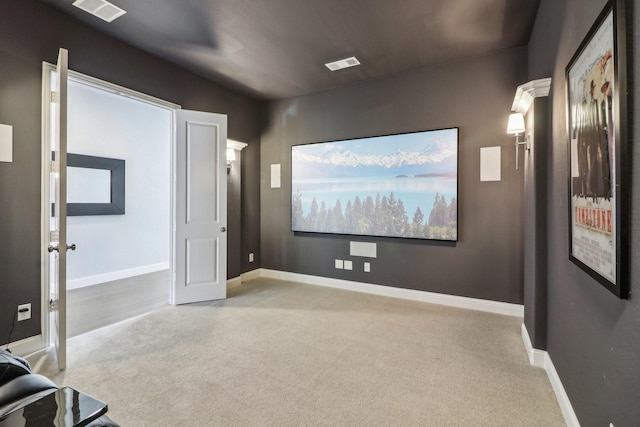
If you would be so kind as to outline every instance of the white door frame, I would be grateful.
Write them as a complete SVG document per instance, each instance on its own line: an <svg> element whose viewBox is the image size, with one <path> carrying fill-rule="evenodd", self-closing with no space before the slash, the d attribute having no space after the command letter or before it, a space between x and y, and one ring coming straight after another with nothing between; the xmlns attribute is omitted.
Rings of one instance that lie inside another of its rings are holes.
<svg viewBox="0 0 640 427"><path fill-rule="evenodd" d="M47 251L51 198L51 191L49 179L49 163L51 143L50 139L51 135L50 119L51 111L49 102L51 90L51 73L56 70L56 66L43 61L41 132L41 230L41 334L12 344L12 347L17 354L29 354L51 346L51 341L49 307L49 255ZM153 105L171 111L175 117L175 111L181 109L180 105L157 98L76 72L68 70L68 80L77 82ZM169 183L171 204L173 202L173 183L175 179L174 158L176 147L175 118L171 124L170 161L170 168L171 183ZM173 205L170 210L170 249L173 245L173 232L174 210ZM173 278L173 272L169 273ZM170 282L167 286L171 286Z"/></svg>

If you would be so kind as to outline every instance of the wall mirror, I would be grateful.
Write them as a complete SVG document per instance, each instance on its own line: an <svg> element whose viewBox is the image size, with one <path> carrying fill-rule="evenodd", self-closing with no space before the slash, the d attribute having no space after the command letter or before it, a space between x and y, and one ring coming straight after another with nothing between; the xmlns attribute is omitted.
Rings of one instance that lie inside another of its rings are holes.
<svg viewBox="0 0 640 427"><path fill-rule="evenodd" d="M125 211L125 160L67 153L67 188L68 192L67 199L67 216L102 215L123 215Z"/></svg>

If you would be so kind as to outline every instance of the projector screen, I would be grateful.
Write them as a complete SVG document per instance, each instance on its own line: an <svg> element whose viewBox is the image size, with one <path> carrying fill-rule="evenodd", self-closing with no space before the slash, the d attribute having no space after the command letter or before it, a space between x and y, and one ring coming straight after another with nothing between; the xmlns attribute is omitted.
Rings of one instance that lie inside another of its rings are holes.
<svg viewBox="0 0 640 427"><path fill-rule="evenodd" d="M458 183L458 128L443 129L291 146L292 196L291 222L292 232L304 232L457 241Z"/></svg>

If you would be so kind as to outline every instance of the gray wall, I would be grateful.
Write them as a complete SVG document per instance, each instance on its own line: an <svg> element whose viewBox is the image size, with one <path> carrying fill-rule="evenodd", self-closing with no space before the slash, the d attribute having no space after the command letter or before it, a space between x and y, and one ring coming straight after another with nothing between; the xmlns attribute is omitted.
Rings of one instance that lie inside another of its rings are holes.
<svg viewBox="0 0 640 427"><path fill-rule="evenodd" d="M522 169L515 171L513 138L506 134L506 124L517 86L526 81L527 49L522 48L461 62L449 63L381 79L338 88L272 103L267 127L261 141L261 261L264 268L515 303L523 303L522 273ZM291 184L290 145L441 128L460 127L459 164L459 241L455 244L411 240L366 238L316 234L294 235L290 230L290 198ZM501 182L479 182L480 146L503 146ZM363 273L363 259L349 257L349 240L378 242L378 259L371 260L371 273ZM269 183L270 164L282 164L282 189L271 189ZM354 259L354 271L336 270L333 263L335 259Z"/></svg>
<svg viewBox="0 0 640 427"><path fill-rule="evenodd" d="M632 186L630 223L628 228L620 231L630 234L631 300L620 300L568 260L568 217L567 182L568 172L566 118L566 105L564 69L605 4L605 0L542 0L529 48L529 77L533 79L552 76L553 80L550 103L551 112L548 169L548 281L547 348L581 424L585 426L605 426L612 422L616 427L637 425L640 418L640 312L640 301L635 294L638 290L640 271L640 215L637 208L640 200L640 145L636 143L640 123L639 92L634 83L640 81L640 56L636 50L640 43L640 9L635 2L627 1L628 9L629 38L633 55L629 57L630 97L630 109L631 181L626 183Z"/></svg>
<svg viewBox="0 0 640 427"><path fill-rule="evenodd" d="M255 209L244 210L244 206L253 207L259 205L259 141L264 109L262 102L245 97L95 31L65 15L34 0L3 2L0 8L0 123L14 125L14 163L0 163L0 257L0 344L6 343L18 303L32 302L33 319L17 324L12 341L40 334L40 265L41 261L40 228L40 193L41 147L40 126L42 60L55 63L59 46L69 49L71 69L179 104L185 109L228 113L228 134L230 138L250 144L241 153L246 166L242 171L242 190L240 198L243 215L229 215L229 229L237 232L230 238L242 240L240 252L234 245L233 256L257 250L259 243L259 211ZM248 268L237 259L229 260L229 272L237 276L238 270ZM238 196L239 190L231 187L230 194ZM235 186L240 185L240 180L234 179Z"/></svg>
<svg viewBox="0 0 640 427"><path fill-rule="evenodd" d="M40 108L38 100L41 96L41 74L34 65L12 55L6 54L3 45L0 49L0 123L13 125L13 163L0 163L0 258L0 343L7 343L18 304L32 302L32 319L18 323L12 340L39 334L41 317L40 310L40 169ZM5 37L3 33L4 22L0 22L0 43L5 44ZM4 16L0 11L0 20L4 21Z"/></svg>
<svg viewBox="0 0 640 427"><path fill-rule="evenodd" d="M547 308L547 205L546 201L547 193L547 155L549 142L548 135L549 119L548 96L535 98L526 116L526 128L530 143L530 150L525 157L524 214L524 221L523 225L524 243L523 249L524 255L524 322L533 347L542 350L546 349L547 326L546 322Z"/></svg>
<svg viewBox="0 0 640 427"><path fill-rule="evenodd" d="M241 275L241 269L242 239L237 237L241 237L242 233L241 219L242 215L242 204L240 187L241 179L242 165L240 161L235 161L232 168L227 170L227 211L228 217L227 236L228 240L227 247L227 278L235 278ZM239 152L236 152L236 156L239 157Z"/></svg>

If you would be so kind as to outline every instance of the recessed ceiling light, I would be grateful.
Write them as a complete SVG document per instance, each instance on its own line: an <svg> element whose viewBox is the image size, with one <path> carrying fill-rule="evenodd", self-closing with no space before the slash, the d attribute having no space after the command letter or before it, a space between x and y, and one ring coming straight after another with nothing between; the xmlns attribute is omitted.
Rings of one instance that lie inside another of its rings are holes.
<svg viewBox="0 0 640 427"><path fill-rule="evenodd" d="M107 22L111 22L126 13L126 11L105 0L76 0L73 5Z"/></svg>
<svg viewBox="0 0 640 427"><path fill-rule="evenodd" d="M360 62L354 57L347 58L324 64L329 70L334 71L355 66L360 65Z"/></svg>

